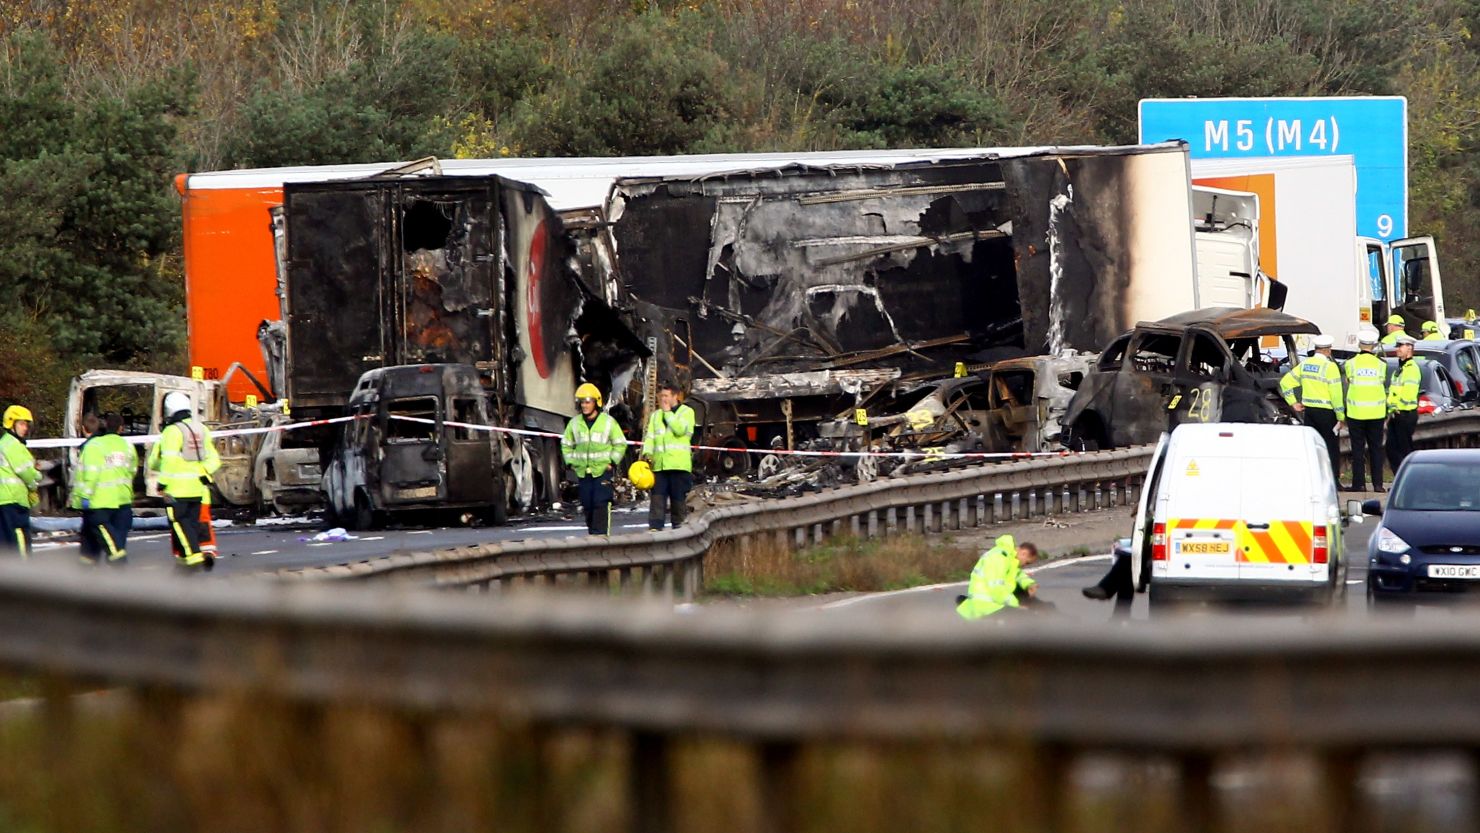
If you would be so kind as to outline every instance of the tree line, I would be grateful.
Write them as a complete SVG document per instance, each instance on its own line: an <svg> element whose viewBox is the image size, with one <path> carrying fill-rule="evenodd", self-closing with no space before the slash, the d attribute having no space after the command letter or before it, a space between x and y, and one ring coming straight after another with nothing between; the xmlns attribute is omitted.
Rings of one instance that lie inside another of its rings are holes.
<svg viewBox="0 0 1480 833"><path fill-rule="evenodd" d="M1393 94L1409 97L1410 228L1441 238L1448 294L1461 306L1480 304L1480 244L1467 238L1480 215L1480 163L1470 151L1480 137L1480 48L1470 36L1480 18L1480 0L760 0L198 0L15 0L0 7L0 330L0 398L51 397L41 378L91 364L180 370L184 335L179 209L171 177L186 170L383 161L427 156L598 155L979 145L1130 143L1136 139L1136 102L1143 97Z"/></svg>

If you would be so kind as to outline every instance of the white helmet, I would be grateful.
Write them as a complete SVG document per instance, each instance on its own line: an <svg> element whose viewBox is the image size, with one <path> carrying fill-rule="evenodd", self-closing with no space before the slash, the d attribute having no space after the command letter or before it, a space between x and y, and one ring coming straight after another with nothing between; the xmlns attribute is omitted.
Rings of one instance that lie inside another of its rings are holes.
<svg viewBox="0 0 1480 833"><path fill-rule="evenodd" d="M1364 328L1358 334L1358 345L1374 345L1378 343L1380 339L1379 335L1374 329L1368 328Z"/></svg>
<svg viewBox="0 0 1480 833"><path fill-rule="evenodd" d="M171 416L181 411L191 412L192 408L192 403L190 397L185 393L178 391L173 391L166 394L163 403L164 412L166 416Z"/></svg>
<svg viewBox="0 0 1480 833"><path fill-rule="evenodd" d="M1312 344L1317 349L1333 348L1334 344L1332 337L1328 335L1316 335L1313 339Z"/></svg>

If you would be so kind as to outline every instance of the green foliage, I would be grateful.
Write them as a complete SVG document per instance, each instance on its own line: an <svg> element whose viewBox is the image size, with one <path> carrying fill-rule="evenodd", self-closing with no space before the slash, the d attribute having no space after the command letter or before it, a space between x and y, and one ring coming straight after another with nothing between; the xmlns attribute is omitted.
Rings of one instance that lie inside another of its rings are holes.
<svg viewBox="0 0 1480 833"><path fill-rule="evenodd" d="M170 72L131 87L121 96L102 94L80 100L62 97L56 83L60 70L43 39L22 32L5 42L3 73L11 82L0 88L0 113L5 113L7 130L0 162L0 292L7 300L7 313L34 321L50 347L69 357L93 356L115 364L158 352L174 355L184 334L178 261L179 216L177 199L170 191L171 178L179 164L175 149L176 120L188 111L192 81L185 71Z"/></svg>
<svg viewBox="0 0 1480 833"><path fill-rule="evenodd" d="M853 147L932 147L988 144L1007 130L1003 109L992 96L972 86L962 74L949 67L934 65L891 65L872 62L862 64L850 85L824 92L819 100L831 113L830 120L840 129L840 144Z"/></svg>
<svg viewBox="0 0 1480 833"><path fill-rule="evenodd" d="M651 155L681 153L693 149L730 114L732 89L726 81L727 67L713 52L690 40L674 20L655 14L645 14L618 24L611 41L592 58L590 64L570 74L528 102L521 119L521 147L534 155Z"/></svg>

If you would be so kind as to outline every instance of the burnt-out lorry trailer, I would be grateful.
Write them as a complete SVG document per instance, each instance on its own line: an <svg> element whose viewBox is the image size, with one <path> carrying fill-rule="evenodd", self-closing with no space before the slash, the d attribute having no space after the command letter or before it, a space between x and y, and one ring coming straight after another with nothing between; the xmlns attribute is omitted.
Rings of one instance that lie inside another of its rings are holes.
<svg viewBox="0 0 1480 833"><path fill-rule="evenodd" d="M283 327L279 365L269 373L297 419L339 417L350 405L389 420L384 427L424 441L427 430L457 434L426 456L446 476L479 477L471 468L490 465L487 477L507 480L496 488L472 493L504 495L513 510L552 500L562 479L557 440L442 425L449 421L559 433L572 409L572 392L580 379L629 375L646 351L603 301L585 290L572 269L568 235L537 187L492 176L420 176L286 184L278 226ZM452 414L460 394L437 398L415 388L422 379L416 372L370 372L419 365L427 377L443 378L454 365L460 391L471 373L483 400ZM366 436L365 442L393 443L396 438L376 437L350 424L300 436L322 450L324 471L343 471L347 437ZM420 476L385 494L421 495L433 509L436 501L466 490L434 488L436 477ZM406 415L371 399L398 396L397 385L408 387ZM365 477L327 478L325 488L355 488ZM343 495L330 506L355 507L353 495ZM492 449L477 449L470 437L486 438ZM470 454L483 464L450 459L454 454ZM372 495L369 509L384 509ZM360 454L366 460L387 455Z"/></svg>
<svg viewBox="0 0 1480 833"><path fill-rule="evenodd" d="M709 454L711 467L734 472L750 460L743 448L804 445L817 422L865 400L885 386L951 375L956 365L1074 350L1096 352L1137 321L1163 317L1198 306L1200 293L1195 260L1188 150L1179 143L1121 147L875 152L748 167L742 155L728 172L617 179L604 210L613 271L609 286L657 355L655 375L672 377L689 391L709 445L732 447L735 454Z"/></svg>

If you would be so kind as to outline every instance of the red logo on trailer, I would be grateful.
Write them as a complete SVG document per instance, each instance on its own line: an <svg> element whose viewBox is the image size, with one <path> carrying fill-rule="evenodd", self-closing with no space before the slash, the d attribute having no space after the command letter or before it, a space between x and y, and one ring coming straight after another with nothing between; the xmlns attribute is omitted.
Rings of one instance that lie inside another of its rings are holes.
<svg viewBox="0 0 1480 833"><path fill-rule="evenodd" d="M536 226L530 241L527 259L526 284L526 327L534 366L541 378L548 379L552 371L550 358L547 354L543 331L543 322L540 298L541 282L544 271L547 247L547 232L545 223L542 219Z"/></svg>

